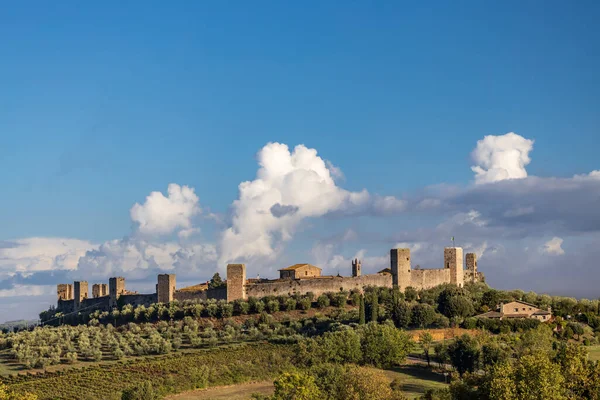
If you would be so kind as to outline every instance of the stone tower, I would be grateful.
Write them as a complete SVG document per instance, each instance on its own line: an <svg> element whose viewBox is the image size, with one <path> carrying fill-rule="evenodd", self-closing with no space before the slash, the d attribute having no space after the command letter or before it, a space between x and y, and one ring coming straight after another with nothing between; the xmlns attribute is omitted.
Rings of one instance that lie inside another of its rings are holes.
<svg viewBox="0 0 600 400"><path fill-rule="evenodd" d="M75 309L79 309L82 301L88 298L88 282L86 281L75 281L74 284L74 291Z"/></svg>
<svg viewBox="0 0 600 400"><path fill-rule="evenodd" d="M106 284L95 284L93 285L92 286L92 294L93 298L108 296L108 285Z"/></svg>
<svg viewBox="0 0 600 400"><path fill-rule="evenodd" d="M157 299L159 303L168 303L173 301L173 297L176 289L176 274L158 274L157 295Z"/></svg>
<svg viewBox="0 0 600 400"><path fill-rule="evenodd" d="M444 249L444 268L450 269L450 283L457 285L459 287L464 287L464 279L463 256L463 249L459 247L448 247Z"/></svg>
<svg viewBox="0 0 600 400"><path fill-rule="evenodd" d="M476 282L478 278L477 273L477 257L475 253L467 253L465 257L466 257L466 269L468 272L468 277L471 278L471 282Z"/></svg>
<svg viewBox="0 0 600 400"><path fill-rule="evenodd" d="M61 300L73 300L73 285L71 284L58 284L57 287L57 291L58 299Z"/></svg>
<svg viewBox="0 0 600 400"><path fill-rule="evenodd" d="M125 277L111 277L109 280L109 307L116 307L118 299L125 291Z"/></svg>
<svg viewBox="0 0 600 400"><path fill-rule="evenodd" d="M390 257L393 287L397 287L403 292L407 287L411 286L411 273L410 250L411 249L405 248L390 249Z"/></svg>
<svg viewBox="0 0 600 400"><path fill-rule="evenodd" d="M352 261L352 275L353 277L357 277L361 276L361 261L357 259L356 259Z"/></svg>
<svg viewBox="0 0 600 400"><path fill-rule="evenodd" d="M245 264L227 264L227 301L230 302L239 299L246 299L246 268Z"/></svg>

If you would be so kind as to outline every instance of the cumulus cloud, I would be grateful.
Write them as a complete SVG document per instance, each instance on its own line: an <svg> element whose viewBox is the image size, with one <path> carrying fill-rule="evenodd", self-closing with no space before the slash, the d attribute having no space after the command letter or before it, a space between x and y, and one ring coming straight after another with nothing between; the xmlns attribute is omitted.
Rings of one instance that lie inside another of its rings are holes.
<svg viewBox="0 0 600 400"><path fill-rule="evenodd" d="M562 249L563 239L558 237L554 237L548 241L541 247L540 251L544 254L552 255L554 256L561 255L565 254L564 250Z"/></svg>
<svg viewBox="0 0 600 400"><path fill-rule="evenodd" d="M187 186L181 186L172 182L168 187L168 195L164 196L161 192L156 191L147 196L143 204L136 203L130 210L131 220L138 225L138 231L143 234L154 235L159 235L172 233L177 229L184 229L189 230L192 224L191 218L201 212L198 198L193 189Z"/></svg>
<svg viewBox="0 0 600 400"><path fill-rule="evenodd" d="M526 167L530 162L529 152L533 149L533 145L534 141L525 138L512 132L498 136L493 135L489 135L478 141L476 148L472 151L472 158L475 164L471 168L475 174L475 183L480 184L510 179L517 179L527 177Z"/></svg>
<svg viewBox="0 0 600 400"><path fill-rule="evenodd" d="M334 180L335 175L339 176L341 171L331 170L331 164L319 157L316 150L298 144L291 152L287 145L279 143L269 143L261 149L257 155L259 166L255 180L244 182L239 185L239 198L232 203L233 214L231 226L223 232L221 243L221 264L235 260L257 257L274 257L283 242L291 239L300 222L307 218L336 213L344 215L359 214L383 214L397 212L404 208L404 201L391 197L382 197L370 195L367 191L351 192L337 186Z"/></svg>
<svg viewBox="0 0 600 400"><path fill-rule="evenodd" d="M0 241L0 272L11 275L18 274L27 276L35 272L57 270L73 270L77 269L78 259L88 251L98 246L88 241L75 239L33 237L31 238L19 239L8 241Z"/></svg>

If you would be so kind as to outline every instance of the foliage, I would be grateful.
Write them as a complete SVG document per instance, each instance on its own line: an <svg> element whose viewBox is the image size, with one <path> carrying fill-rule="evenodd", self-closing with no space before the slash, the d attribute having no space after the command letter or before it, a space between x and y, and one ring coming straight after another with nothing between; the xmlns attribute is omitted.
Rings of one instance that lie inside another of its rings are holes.
<svg viewBox="0 0 600 400"><path fill-rule="evenodd" d="M319 400L322 395L316 384L313 376L307 373L301 372L285 372L274 381L275 392L272 398L274 400Z"/></svg>

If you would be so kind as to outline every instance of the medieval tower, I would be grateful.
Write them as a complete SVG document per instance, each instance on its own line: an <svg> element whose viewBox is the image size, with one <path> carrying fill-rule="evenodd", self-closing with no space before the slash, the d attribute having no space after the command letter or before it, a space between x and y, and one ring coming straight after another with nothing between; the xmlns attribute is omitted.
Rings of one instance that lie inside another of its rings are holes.
<svg viewBox="0 0 600 400"><path fill-rule="evenodd" d="M227 301L230 302L239 299L246 299L246 268L245 264L227 264Z"/></svg>
<svg viewBox="0 0 600 400"><path fill-rule="evenodd" d="M352 261L352 275L353 277L357 277L361 276L361 261L357 259L356 259Z"/></svg>
<svg viewBox="0 0 600 400"><path fill-rule="evenodd" d="M157 299L159 303L168 303L173 301L173 297L176 289L176 274L158 274L157 295Z"/></svg>
<svg viewBox="0 0 600 400"><path fill-rule="evenodd" d="M463 249L459 247L448 247L444 249L444 268L449 269L450 271L450 283L457 285L459 287L464 287L464 279L463 256Z"/></svg>
<svg viewBox="0 0 600 400"><path fill-rule="evenodd" d="M116 307L118 298L125 292L125 277L111 277L109 280L109 303L110 307Z"/></svg>
<svg viewBox="0 0 600 400"><path fill-rule="evenodd" d="M74 290L75 309L79 309L82 301L88 298L88 282L86 281L75 281L74 284Z"/></svg>
<svg viewBox="0 0 600 400"><path fill-rule="evenodd" d="M390 257L392 280L393 287L397 287L403 292L407 287L411 286L411 272L410 253L410 249L405 248L390 249Z"/></svg>

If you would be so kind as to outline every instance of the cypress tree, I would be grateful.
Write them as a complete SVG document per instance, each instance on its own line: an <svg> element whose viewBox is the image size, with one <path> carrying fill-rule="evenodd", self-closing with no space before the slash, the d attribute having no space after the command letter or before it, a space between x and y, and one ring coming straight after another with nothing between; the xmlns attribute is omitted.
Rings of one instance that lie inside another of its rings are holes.
<svg viewBox="0 0 600 400"><path fill-rule="evenodd" d="M374 290L371 297L371 311L370 320L376 322L377 322L378 318L378 296L377 294Z"/></svg>
<svg viewBox="0 0 600 400"><path fill-rule="evenodd" d="M359 323L360 325L364 325L366 323L365 308L365 302L364 295L361 295L360 297L359 308Z"/></svg>

